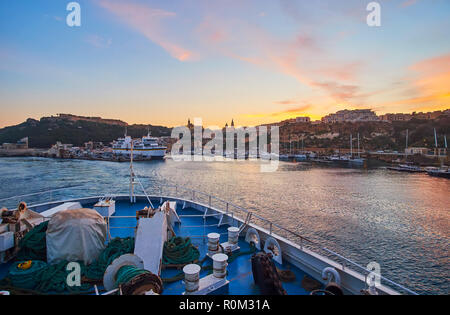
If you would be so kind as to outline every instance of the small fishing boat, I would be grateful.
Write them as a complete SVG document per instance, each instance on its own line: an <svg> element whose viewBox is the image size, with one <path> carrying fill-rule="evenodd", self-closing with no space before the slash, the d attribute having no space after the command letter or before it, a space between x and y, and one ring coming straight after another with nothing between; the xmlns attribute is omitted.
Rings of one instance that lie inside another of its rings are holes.
<svg viewBox="0 0 450 315"><path fill-rule="evenodd" d="M360 165L364 164L365 160L366 159L361 158L360 153L360 137L358 132L358 157L354 157L353 154L353 146L352 135L350 135L350 146L351 150L350 157L347 161L351 164Z"/></svg>
<svg viewBox="0 0 450 315"><path fill-rule="evenodd" d="M434 177L438 177L450 179L450 169L445 169L429 170L428 169L427 174Z"/></svg>
<svg viewBox="0 0 450 315"><path fill-rule="evenodd" d="M295 154L294 157L295 160L298 161L302 161L307 160L307 155L305 154Z"/></svg>
<svg viewBox="0 0 450 315"><path fill-rule="evenodd" d="M426 171L424 170L418 166L410 165L406 164L402 164L396 167L387 167L387 169L400 172L417 173L423 173Z"/></svg>

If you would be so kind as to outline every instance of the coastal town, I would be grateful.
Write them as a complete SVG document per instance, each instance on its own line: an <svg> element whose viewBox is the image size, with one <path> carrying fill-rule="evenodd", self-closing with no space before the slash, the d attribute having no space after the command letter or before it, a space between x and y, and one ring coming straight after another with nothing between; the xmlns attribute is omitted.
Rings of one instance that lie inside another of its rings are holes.
<svg viewBox="0 0 450 315"><path fill-rule="evenodd" d="M432 124L443 120L446 124L450 119L450 110L405 114L401 113L378 115L370 109L358 109L356 110L344 110L328 115L317 121L311 121L310 117L298 117L276 123L261 125L267 127L278 126L280 130L279 159L300 161L307 160L324 164L340 162L347 162L355 156L362 160L374 160L396 164L408 162L423 166L436 166L448 164L447 135L441 133L439 128L432 128L428 134L422 135L424 145L416 146L417 130L403 130L397 146L389 146L393 126L399 127L399 124L411 122ZM79 122L113 126L122 129L125 136L109 141L99 141L91 140L81 143L66 143L58 140L48 148L37 148L30 145L33 134L14 142L1 144L0 156L35 156L52 158L97 160L123 162L130 160L130 146L122 143L126 140L136 139L141 147L135 151L134 157L135 161L146 161L168 157L172 146L178 140L171 137L170 133L156 137L152 137L147 126L147 135L143 134L132 137L126 135L128 124L119 120L78 116L66 114L59 114L55 117L45 117L40 120L63 122L73 124ZM237 127L234 120L224 125L223 131L247 127ZM253 157L261 158L258 151L254 157L247 151L245 156L233 156L237 159ZM145 148L154 152L159 148L160 154L143 154ZM188 120L187 127L193 129L194 125ZM211 139L204 138L203 147ZM150 140L152 147L145 147ZM424 129L422 125L416 129ZM49 134L54 130L48 129ZM80 125L76 129L83 129Z"/></svg>

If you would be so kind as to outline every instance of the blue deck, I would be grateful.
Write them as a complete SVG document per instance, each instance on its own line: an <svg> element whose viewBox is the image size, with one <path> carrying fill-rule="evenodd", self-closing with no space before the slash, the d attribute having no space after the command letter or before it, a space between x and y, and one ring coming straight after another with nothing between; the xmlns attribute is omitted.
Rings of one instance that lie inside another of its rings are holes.
<svg viewBox="0 0 450 315"><path fill-rule="evenodd" d="M206 217L205 229L203 226L203 217L181 217L182 224L176 224L174 231L179 236L188 237L192 237L192 243L197 246L200 252L200 261L204 258L207 252L207 240L195 236L203 235L214 232L221 234L220 242L226 242L228 225L216 226L208 226L218 224L218 219L214 217ZM238 257L228 267L229 295L256 295L260 294L258 287L254 284L251 266L251 254ZM289 269L295 273L296 277L296 281L288 283L286 282L282 285L290 295L300 295L309 294L301 285L302 279L306 274L301 270L289 263L285 262L281 266L276 264L280 270ZM111 219L111 233L112 237L120 237L133 236L134 231L130 229L115 229L114 226L136 226L136 219ZM143 209L149 203L139 202L135 204L130 204L126 202L116 202L116 211L115 216L126 216L135 215L135 211ZM180 295L184 290L184 285L181 281L173 283L165 284L163 294ZM198 215L202 213L192 208L182 209L182 205L177 202L177 213L182 216L185 215ZM171 269L162 270L161 278L170 278L182 272L181 270ZM238 240L241 252L249 252L250 246L242 237ZM212 261L209 258L204 264L204 266L212 265ZM201 272L201 277L207 275L207 272ZM187 227L189 226L202 226L200 227Z"/></svg>
<svg viewBox="0 0 450 315"><path fill-rule="evenodd" d="M218 219L214 217L207 217L205 227L203 227L203 217L181 217L182 223L175 226L174 230L177 236L191 237L193 245L198 246L200 253L200 261L205 257L207 250L207 240L201 236L213 232L221 234L220 242L227 242L227 224L217 228ZM254 283L252 274L251 261L251 254L240 256L228 265L228 274L227 279L230 281L228 290L228 294L233 295L256 295L260 294L259 289ZM123 237L134 236L136 223L136 218L113 218L119 216L136 216L136 211L148 206L147 202L138 202L134 204L123 201L116 201L116 210L115 214L110 221L110 232L112 237ZM309 294L301 285L303 277L307 274L288 262L283 262L283 265L276 264L279 269L283 270L288 269L294 272L296 276L295 282L284 282L283 286L289 295L302 295ZM163 294L174 295L179 295L184 292L184 284L180 281L170 283L165 283ZM191 208L182 209L182 205L177 202L177 213L182 216L185 215L198 215L203 213ZM164 269L161 275L162 278L170 278L179 274L183 270L171 269ZM238 240L241 252L246 252L250 250L250 246L242 237ZM0 265L0 279L5 276L10 264ZM207 266L212 264L212 260L208 259L204 262L203 266ZM83 207L91 208L94 204L83 204ZM206 276L208 272L203 270L200 277ZM152 200L154 206L159 206L159 203ZM190 226L201 226L199 227L188 227Z"/></svg>

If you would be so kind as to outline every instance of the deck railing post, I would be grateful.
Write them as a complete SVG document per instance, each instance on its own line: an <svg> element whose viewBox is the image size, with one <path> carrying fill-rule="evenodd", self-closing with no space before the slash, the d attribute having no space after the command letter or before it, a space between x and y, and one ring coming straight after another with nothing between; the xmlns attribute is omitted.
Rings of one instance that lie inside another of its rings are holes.
<svg viewBox="0 0 450 315"><path fill-rule="evenodd" d="M206 226L205 228L206 222L206 218L204 215L203 220L203 243L205 243L206 239Z"/></svg>
<svg viewBox="0 0 450 315"><path fill-rule="evenodd" d="M211 195L209 195L209 207L211 207Z"/></svg>

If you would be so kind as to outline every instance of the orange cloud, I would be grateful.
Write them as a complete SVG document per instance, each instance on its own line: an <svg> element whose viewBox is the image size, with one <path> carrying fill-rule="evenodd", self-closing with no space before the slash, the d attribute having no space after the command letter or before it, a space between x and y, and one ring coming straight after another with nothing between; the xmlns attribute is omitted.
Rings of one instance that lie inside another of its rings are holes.
<svg viewBox="0 0 450 315"><path fill-rule="evenodd" d="M408 0L404 1L401 5L401 7L406 8L404 7L408 7L415 4L418 1L416 0Z"/></svg>
<svg viewBox="0 0 450 315"><path fill-rule="evenodd" d="M439 56L421 61L410 66L409 68L412 72L413 79L411 83L412 88L408 89L408 93L415 94L414 97L410 97L400 100L388 102L383 104L382 107L387 107L398 106L412 110L420 111L425 110L440 110L449 108L450 100L450 54Z"/></svg>
<svg viewBox="0 0 450 315"><path fill-rule="evenodd" d="M412 69L420 74L420 78L414 82L415 87L430 101L440 102L449 101L450 89L450 54L445 55L425 60L414 65L410 68Z"/></svg>
<svg viewBox="0 0 450 315"><path fill-rule="evenodd" d="M186 61L193 58L193 53L187 49L169 40L164 32L162 25L162 21L176 16L175 12L170 12L158 9L154 9L142 4L121 0L97 0L98 5L117 16L122 22L141 33L147 38L160 46L168 52L173 57L181 61Z"/></svg>
<svg viewBox="0 0 450 315"><path fill-rule="evenodd" d="M281 118L285 119L294 117L298 117L300 115L305 115L307 111L311 109L313 105L309 104L307 104L298 107L276 112L269 113L247 114L242 116L242 117L253 118L276 118L280 119Z"/></svg>

